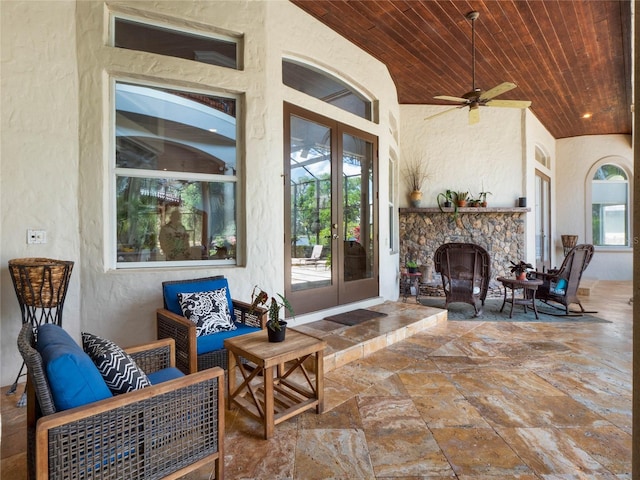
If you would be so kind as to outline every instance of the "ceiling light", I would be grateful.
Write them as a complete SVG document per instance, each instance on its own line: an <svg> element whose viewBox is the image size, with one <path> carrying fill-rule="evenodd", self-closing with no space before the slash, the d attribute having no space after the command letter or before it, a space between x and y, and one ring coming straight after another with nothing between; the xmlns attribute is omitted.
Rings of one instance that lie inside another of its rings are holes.
<svg viewBox="0 0 640 480"><path fill-rule="evenodd" d="M592 113L584 113L582 116L583 119L588 119L592 117Z"/></svg>
<svg viewBox="0 0 640 480"><path fill-rule="evenodd" d="M211 128L207 130L211 132L213 133L216 133L217 131L217 129L215 128Z"/></svg>

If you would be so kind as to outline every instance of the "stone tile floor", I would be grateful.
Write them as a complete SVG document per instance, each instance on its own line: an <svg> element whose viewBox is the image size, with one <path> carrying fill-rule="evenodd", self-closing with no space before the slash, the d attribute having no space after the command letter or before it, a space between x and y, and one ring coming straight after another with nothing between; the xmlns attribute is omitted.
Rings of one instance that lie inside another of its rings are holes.
<svg viewBox="0 0 640 480"><path fill-rule="evenodd" d="M298 327L327 339L327 372L325 376L325 414L304 413L277 426L274 438L263 441L259 425L239 411L226 412L225 471L226 479L447 479L631 479L631 399L632 331L631 282L600 282L582 304L613 323L448 322L435 310L411 303L385 303L377 308L390 314L367 325L345 327L323 321ZM15 406L16 397L2 395L1 479L25 479L24 411ZM205 467L183 478L209 479L212 467Z"/></svg>

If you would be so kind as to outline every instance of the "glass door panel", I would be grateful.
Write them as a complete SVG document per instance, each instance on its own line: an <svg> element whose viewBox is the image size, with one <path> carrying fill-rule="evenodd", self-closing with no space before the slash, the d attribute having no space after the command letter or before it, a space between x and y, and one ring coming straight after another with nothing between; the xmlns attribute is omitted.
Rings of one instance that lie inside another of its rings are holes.
<svg viewBox="0 0 640 480"><path fill-rule="evenodd" d="M342 199L344 250L343 278L345 282L371 278L373 270L373 254L374 248L372 231L373 227L372 219L373 207L373 144L350 134L343 134L342 141L342 178L343 192Z"/></svg>
<svg viewBox="0 0 640 480"><path fill-rule="evenodd" d="M332 254L332 190L331 131L329 127L295 116L291 116L290 155L290 276L291 288L293 292L329 286L333 283L330 265Z"/></svg>
<svg viewBox="0 0 640 480"><path fill-rule="evenodd" d="M550 210L550 179L540 172L536 172L535 183L535 211L536 233L536 270L543 271L550 268L551 254Z"/></svg>

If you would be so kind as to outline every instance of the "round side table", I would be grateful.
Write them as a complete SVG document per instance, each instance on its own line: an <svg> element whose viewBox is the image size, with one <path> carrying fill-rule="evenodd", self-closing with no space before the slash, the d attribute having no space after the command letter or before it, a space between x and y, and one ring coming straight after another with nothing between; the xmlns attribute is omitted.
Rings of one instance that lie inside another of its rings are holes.
<svg viewBox="0 0 640 480"><path fill-rule="evenodd" d="M500 312L502 312L506 303L510 303L511 306L509 318L512 318L514 305L522 305L526 314L527 312L527 307L531 307L533 309L536 319L539 318L535 301L536 292L539 286L543 284L542 280L535 279L527 280L519 280L515 278L497 277L497 280L503 284L504 288L504 300ZM522 298L515 298L515 290L522 290L523 294ZM508 290L511 290L511 298L508 298Z"/></svg>

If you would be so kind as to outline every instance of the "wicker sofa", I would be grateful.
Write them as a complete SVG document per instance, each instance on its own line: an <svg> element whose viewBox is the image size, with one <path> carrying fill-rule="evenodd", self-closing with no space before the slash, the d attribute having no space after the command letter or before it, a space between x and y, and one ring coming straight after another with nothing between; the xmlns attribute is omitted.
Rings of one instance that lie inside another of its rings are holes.
<svg viewBox="0 0 640 480"><path fill-rule="evenodd" d="M157 379L151 386L61 411L55 406L60 401L54 396L49 381L56 381L36 345L33 327L25 322L18 338L18 347L28 368L27 391L27 458L29 479L159 479L163 478L176 479L214 460L216 479L223 479L224 403L224 372L220 369L212 369L193 375L184 375L174 368L174 345L170 339L155 342L125 350L144 372Z"/></svg>
<svg viewBox="0 0 640 480"><path fill-rule="evenodd" d="M164 308L158 309L156 313L157 323L157 339L171 338L175 341L176 351L176 367L187 374L218 366L227 371L227 350L223 348L224 339L256 331L265 328L267 319L267 310L259 307L252 310L250 304L231 298L227 280L223 275L186 280L174 281L167 281L162 283ZM177 299L177 293L199 292L218 289L223 287L227 288L227 298L232 316L237 330L220 332L198 337L196 333L196 324L184 317Z"/></svg>

